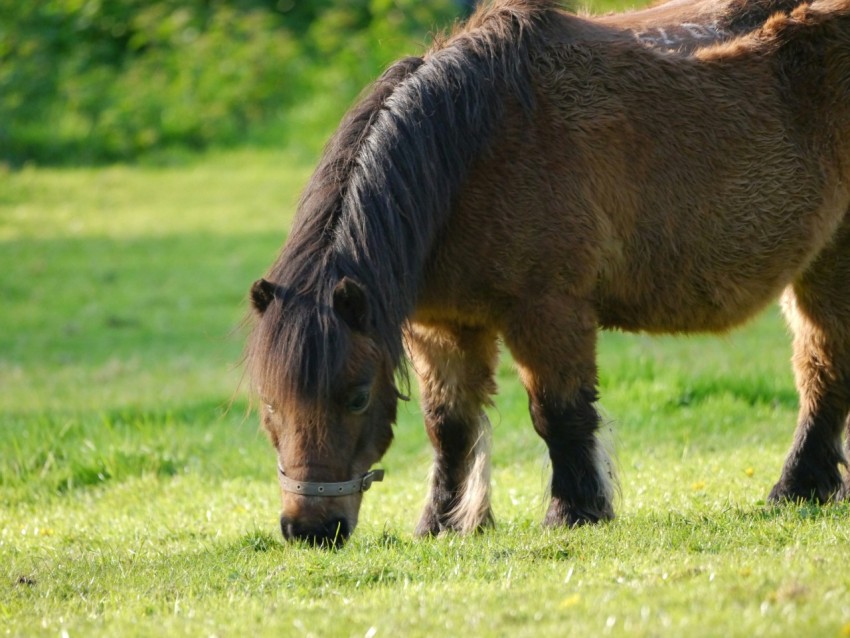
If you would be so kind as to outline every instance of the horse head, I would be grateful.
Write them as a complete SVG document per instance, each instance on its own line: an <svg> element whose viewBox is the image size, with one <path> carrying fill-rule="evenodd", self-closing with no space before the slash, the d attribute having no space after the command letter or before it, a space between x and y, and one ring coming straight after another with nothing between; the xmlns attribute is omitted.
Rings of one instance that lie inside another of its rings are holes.
<svg viewBox="0 0 850 638"><path fill-rule="evenodd" d="M398 395L394 381L394 366L374 336L369 300L364 287L345 276L331 289L329 304L315 305L286 294L282 287L262 278L253 285L250 298L259 321L254 333L252 371L263 405L261 422L277 452L282 506L280 522L283 537L328 547L341 545L355 529L363 493L376 480L381 480L383 472L369 472L371 466L383 456L392 441Z"/></svg>

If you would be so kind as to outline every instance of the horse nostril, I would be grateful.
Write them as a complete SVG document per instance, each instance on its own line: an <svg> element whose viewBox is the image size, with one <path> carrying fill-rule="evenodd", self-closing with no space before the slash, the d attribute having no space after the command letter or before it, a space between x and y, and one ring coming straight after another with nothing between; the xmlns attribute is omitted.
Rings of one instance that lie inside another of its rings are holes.
<svg viewBox="0 0 850 638"><path fill-rule="evenodd" d="M281 516L280 522L282 534L287 541L303 541L315 546L330 548L341 547L350 535L351 531L346 519L342 518L333 519L325 523L314 525L301 524L285 516Z"/></svg>
<svg viewBox="0 0 850 638"><path fill-rule="evenodd" d="M292 520L285 516L281 516L280 520L280 524L281 530L283 537L287 540L294 540L296 537L295 524Z"/></svg>

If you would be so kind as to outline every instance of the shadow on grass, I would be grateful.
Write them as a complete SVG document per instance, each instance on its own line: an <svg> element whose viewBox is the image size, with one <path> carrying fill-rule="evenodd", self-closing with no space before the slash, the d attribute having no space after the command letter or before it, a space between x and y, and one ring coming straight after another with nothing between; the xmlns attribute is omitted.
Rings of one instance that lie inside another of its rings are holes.
<svg viewBox="0 0 850 638"><path fill-rule="evenodd" d="M841 502L821 503L806 501L798 501L779 504L767 503L751 511L742 512L742 517L753 521L792 520L850 520L850 502L843 501Z"/></svg>
<svg viewBox="0 0 850 638"><path fill-rule="evenodd" d="M681 512L653 513L643 518L639 525L651 528L653 532L640 541L646 551L671 550L705 554L718 554L749 546L768 547L780 549L798 544L800 531L813 523L819 524L825 521L843 523L850 520L850 502L821 504L801 502L776 505L761 503L748 508L729 507L715 512Z"/></svg>
<svg viewBox="0 0 850 638"><path fill-rule="evenodd" d="M712 378L700 378L690 381L684 391L669 401L666 407L674 410L682 407L697 406L715 398L727 396L751 406L763 405L775 408L794 409L798 406L798 396L794 388L778 387L762 379L755 377L738 377L725 375Z"/></svg>

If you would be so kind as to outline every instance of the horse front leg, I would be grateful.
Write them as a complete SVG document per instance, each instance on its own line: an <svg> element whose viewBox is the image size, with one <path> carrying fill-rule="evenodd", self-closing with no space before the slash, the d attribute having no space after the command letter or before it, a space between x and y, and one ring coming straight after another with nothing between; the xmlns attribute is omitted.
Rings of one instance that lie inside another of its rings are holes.
<svg viewBox="0 0 850 638"><path fill-rule="evenodd" d="M572 526L614 519L613 503L614 481L613 468L605 446L598 438L600 420L594 405L596 398L595 389L583 387L574 398L561 403L556 403L535 394L530 395L530 409L535 429L547 444L552 465L551 501L544 519L544 526Z"/></svg>
<svg viewBox="0 0 850 638"><path fill-rule="evenodd" d="M530 411L534 428L547 445L552 465L551 500L543 522L548 526L573 526L613 519L613 500L616 484L613 466L606 447L600 437L600 418L595 407L597 396L597 378L595 356L597 323L591 307L576 299L564 299L534 306L533 312L526 313L506 331L505 339L517 362L523 382L528 392Z"/></svg>
<svg viewBox="0 0 850 638"><path fill-rule="evenodd" d="M434 449L434 459L429 496L416 529L416 536L437 535L448 530L469 533L493 523L490 501L490 452L491 426L483 409L495 391L493 373L497 358L496 333L476 328L414 325L409 329L408 342L412 363L419 379L422 405L427 433Z"/></svg>
<svg viewBox="0 0 850 638"><path fill-rule="evenodd" d="M800 279L787 289L783 298L783 309L794 334L794 371L800 398L800 411L793 444L784 464L780 479L770 492L769 499L773 501L812 499L823 502L850 496L850 478L841 479L841 468L848 465L842 445L842 429L850 446L848 413L850 409L850 258L850 224L845 224L845 229Z"/></svg>

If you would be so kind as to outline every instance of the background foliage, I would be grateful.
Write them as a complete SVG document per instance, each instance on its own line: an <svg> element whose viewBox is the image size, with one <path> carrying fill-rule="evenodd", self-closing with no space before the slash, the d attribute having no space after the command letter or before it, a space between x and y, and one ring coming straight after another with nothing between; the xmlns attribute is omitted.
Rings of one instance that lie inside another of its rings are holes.
<svg viewBox="0 0 850 638"><path fill-rule="evenodd" d="M286 142L287 132L297 128L301 143L315 146L315 129L325 130L376 72L401 54L420 51L434 25L445 25L464 11L461 0L160 0L45 0L38 2L0 1L0 160L16 165L29 161L73 163L133 158L153 150L265 142L275 144Z"/></svg>

